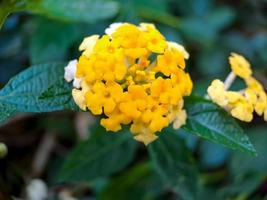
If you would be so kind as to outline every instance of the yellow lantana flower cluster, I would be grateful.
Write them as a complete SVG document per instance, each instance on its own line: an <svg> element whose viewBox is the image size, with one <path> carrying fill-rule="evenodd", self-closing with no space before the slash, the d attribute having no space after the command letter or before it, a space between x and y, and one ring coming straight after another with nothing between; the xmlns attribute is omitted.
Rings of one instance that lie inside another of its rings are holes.
<svg viewBox="0 0 267 200"><path fill-rule="evenodd" d="M85 38L80 47L82 54L76 64L74 61L65 68L65 79L70 80L74 79L75 87L72 92L73 97L77 105L83 110L89 110L95 115L106 115L101 120L101 124L106 130L115 132L121 129L123 125L130 124L130 130L134 135L135 139L144 143L148 144L157 138L155 133L160 131L165 127L172 123L174 128L178 128L184 124L186 120L186 113L183 109L183 97L190 94L192 90L192 82L189 74L184 71L185 67L185 61L189 56L184 47L174 42L167 41L161 33L157 30L153 24L148 24L142 23L138 26L127 23L115 23L110 26L102 37L95 35ZM71 77L72 71L75 71L75 75Z"/></svg>
<svg viewBox="0 0 267 200"><path fill-rule="evenodd" d="M229 59L232 71L229 75L224 83L217 79L212 82L207 91L210 98L216 103L230 112L232 116L242 121L248 122L252 121L254 111L259 115L264 116L264 120L267 121L267 95L262 85L252 75L252 71L249 62L242 56L235 53L232 53ZM227 91L230 87L236 76L238 76L244 80L246 84L246 88L240 91Z"/></svg>

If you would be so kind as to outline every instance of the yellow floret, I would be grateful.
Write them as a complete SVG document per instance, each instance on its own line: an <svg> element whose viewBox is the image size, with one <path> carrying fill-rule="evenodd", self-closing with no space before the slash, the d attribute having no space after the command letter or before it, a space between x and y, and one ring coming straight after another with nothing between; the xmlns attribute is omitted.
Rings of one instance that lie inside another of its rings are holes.
<svg viewBox="0 0 267 200"><path fill-rule="evenodd" d="M234 53L233 52L229 58L229 60L231 67L232 71L238 76L245 79L251 76L252 74L251 68L250 67L250 63L242 56L238 54Z"/></svg>
<svg viewBox="0 0 267 200"><path fill-rule="evenodd" d="M176 115L174 119L173 126L174 129L178 129L183 125L187 122L186 121L187 115L185 110L179 110L176 114Z"/></svg>
<svg viewBox="0 0 267 200"><path fill-rule="evenodd" d="M252 121L253 117L253 106L249 103L245 101L240 101L238 102L234 105L232 110L231 111L231 115L236 118L242 121L248 122Z"/></svg>
<svg viewBox="0 0 267 200"><path fill-rule="evenodd" d="M158 138L155 134L156 133L151 132L147 126L148 125L141 123L143 122L136 122L134 121L130 128L130 131L135 135L134 138L135 139L138 141L142 142L146 145L150 144L152 142Z"/></svg>
<svg viewBox="0 0 267 200"><path fill-rule="evenodd" d="M92 53L95 45L99 37L99 35L92 35L92 36L84 38L84 39L80 46L79 45L79 50L82 51L83 51L83 55L86 55L84 56L89 57Z"/></svg>
<svg viewBox="0 0 267 200"><path fill-rule="evenodd" d="M80 109L85 111L86 109L86 103L85 94L90 91L90 86L86 83L87 82L83 80L81 84L82 89L81 90L75 89L72 90L72 95L75 102L79 107Z"/></svg>
<svg viewBox="0 0 267 200"><path fill-rule="evenodd" d="M213 81L212 82L210 86L209 86L207 90L208 94L212 100L216 103L221 106L226 106L228 102L227 100L225 91L224 87L224 83L217 79Z"/></svg>
<svg viewBox="0 0 267 200"><path fill-rule="evenodd" d="M171 51L175 51L181 53L185 59L188 59L189 57L189 53L185 50L184 46L181 45L175 42L167 42L168 47Z"/></svg>
<svg viewBox="0 0 267 200"><path fill-rule="evenodd" d="M249 90L252 96L253 93L254 97L254 101L253 104L258 115L262 115L264 111L267 107L267 97L263 87L262 86L257 80L252 77L251 77L247 79L246 82L248 86L248 90Z"/></svg>

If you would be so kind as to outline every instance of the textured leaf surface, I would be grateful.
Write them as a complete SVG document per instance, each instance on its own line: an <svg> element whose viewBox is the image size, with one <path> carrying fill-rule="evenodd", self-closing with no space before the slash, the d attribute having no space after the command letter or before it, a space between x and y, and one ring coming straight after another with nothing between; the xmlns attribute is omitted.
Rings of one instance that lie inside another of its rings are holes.
<svg viewBox="0 0 267 200"><path fill-rule="evenodd" d="M125 129L115 134L113 133L107 133L103 128L98 125L98 126L91 130L91 134L94 134L88 140L81 143L75 148L73 150L64 164L59 177L60 181L91 181L99 177L105 177L110 175L124 168L133 159L136 147L136 142L132 139L132 135Z"/></svg>
<svg viewBox="0 0 267 200"><path fill-rule="evenodd" d="M0 103L0 123L5 121L7 119L11 117L15 114L16 114L17 111L15 107L10 105L7 105Z"/></svg>
<svg viewBox="0 0 267 200"><path fill-rule="evenodd" d="M163 133L161 133L159 139L149 145L149 152L153 162L155 168L165 183L167 187L178 193L183 199L190 200L196 199L198 185L197 178L197 170L190 154L183 140L176 134L168 129L165 129Z"/></svg>
<svg viewBox="0 0 267 200"><path fill-rule="evenodd" d="M188 119L186 124L183 128L187 131L191 133L209 140L226 146L232 149L247 152L252 154L256 154L256 151L251 143L249 139L243 132L243 131L233 118L224 110L219 107L210 101L199 97L194 97L192 96L185 99L185 105L188 115Z"/></svg>
<svg viewBox="0 0 267 200"><path fill-rule="evenodd" d="M16 76L11 79L7 84L0 92L0 103L4 105L0 108L5 110L7 114L2 116L2 120L8 116L15 111L20 112L47 112L60 110L67 109L77 109L72 99L71 92L71 85L64 81L63 75L64 73L64 64L56 63L52 64L45 64L37 65L30 67Z"/></svg>

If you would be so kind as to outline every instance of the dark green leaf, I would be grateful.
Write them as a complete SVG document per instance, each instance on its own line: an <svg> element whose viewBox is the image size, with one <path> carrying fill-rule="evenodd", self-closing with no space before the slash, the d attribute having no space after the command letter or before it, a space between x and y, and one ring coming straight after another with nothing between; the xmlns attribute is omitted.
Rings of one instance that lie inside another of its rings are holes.
<svg viewBox="0 0 267 200"><path fill-rule="evenodd" d="M151 163L141 163L122 174L122 175L111 180L103 191L100 195L100 200L111 200L109 199L123 200L127 199L128 200L144 200L153 199L161 193L163 188L161 183L157 176L154 172L152 168Z"/></svg>
<svg viewBox="0 0 267 200"><path fill-rule="evenodd" d="M192 200L196 198L198 187L197 174L197 170L193 162L191 155L184 142L178 135L166 128L160 135L159 139L149 145L149 152L153 162L155 168L159 174L162 178L168 188L170 188L184 199Z"/></svg>
<svg viewBox="0 0 267 200"><path fill-rule="evenodd" d="M200 97L193 96L186 98L185 103L186 103L185 107L188 115L188 119L186 124L183 128L191 133L209 140L213 142L221 144L232 149L250 153L254 155L256 154L256 151L246 135L245 135L240 127L230 115L224 110L210 101Z"/></svg>
<svg viewBox="0 0 267 200"><path fill-rule="evenodd" d="M133 159L136 147L136 142L132 139L132 135L125 129L117 133L107 133L103 127L98 126L92 129L91 132L92 136L88 140L81 143L76 147L72 150L62 169L59 178L62 181L91 181L96 178L108 176L115 172L119 171L129 164Z"/></svg>
<svg viewBox="0 0 267 200"><path fill-rule="evenodd" d="M51 64L43 64L37 65L30 67L16 76L11 79L7 84L0 92L0 103L1 103L7 106L6 109L10 108L14 109L19 112L49 112L58 110L69 109L77 109L72 99L71 92L71 85L66 82L63 77L64 71L64 64L56 63Z"/></svg>

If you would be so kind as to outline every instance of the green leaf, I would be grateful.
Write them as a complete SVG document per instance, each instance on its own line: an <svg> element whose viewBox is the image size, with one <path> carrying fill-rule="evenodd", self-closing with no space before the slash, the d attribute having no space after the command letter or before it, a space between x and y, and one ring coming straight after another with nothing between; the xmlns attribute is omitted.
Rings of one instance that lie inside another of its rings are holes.
<svg viewBox="0 0 267 200"><path fill-rule="evenodd" d="M48 17L62 20L66 21L81 22L91 23L112 17L117 14L119 9L119 5L116 1L102 0L63 0L65 1L59 0L27 0L25 4L18 9L25 9L33 12L34 13L41 14Z"/></svg>
<svg viewBox="0 0 267 200"><path fill-rule="evenodd" d="M184 142L178 135L169 129L165 129L160 135L159 139L152 143L148 146L150 155L152 159L154 166L156 170L162 178L165 183L167 188L170 188L184 199L187 200L191 200L196 199L197 191L198 190L197 171L191 155Z"/></svg>
<svg viewBox="0 0 267 200"><path fill-rule="evenodd" d="M51 18L65 21L76 22L94 23L97 21L102 20L113 17L118 13L119 9L119 5L116 1L106 0L74 0L76 1L68 0L63 1L59 0L5 0L0 3L0 29L8 15L13 12L24 11L30 11L34 13L39 14Z"/></svg>
<svg viewBox="0 0 267 200"><path fill-rule="evenodd" d="M77 109L73 101L71 94L71 90L72 86L65 81L63 77L64 71L64 64L60 63L52 63L48 64L43 64L37 65L30 67L24 71L12 78L7 84L0 92L0 103L6 105L5 109L10 110L6 113L13 113L15 109L18 112L48 112L67 109L71 109L73 110ZM8 118L9 115L3 116Z"/></svg>
<svg viewBox="0 0 267 200"><path fill-rule="evenodd" d="M132 139L132 135L125 129L116 133L107 133L104 128L99 126L95 127L90 131L92 135L89 139L79 144L72 151L64 164L59 176L59 181L91 181L97 178L101 177L105 177L110 175L121 170L129 164L133 159L136 147L136 142Z"/></svg>
<svg viewBox="0 0 267 200"><path fill-rule="evenodd" d="M256 151L251 143L249 139L243 132L243 131L233 118L224 110L215 104L210 101L200 97L192 96L185 99L185 107L187 111L188 117L187 123L183 128L188 132L204 138L213 142L221 144L234 150L238 150L252 154L256 156Z"/></svg>
<svg viewBox="0 0 267 200"><path fill-rule="evenodd" d="M133 167L119 176L112 179L111 180L100 194L99 200L109 200L111 199L122 200L128 199L126 200L143 200L154 199L163 192L162 189L163 189L162 184L157 175L153 170L150 162L146 162L137 165Z"/></svg>
<svg viewBox="0 0 267 200"><path fill-rule="evenodd" d="M79 29L75 25L67 23L61 23L57 21L48 20L39 18L33 22L36 26L33 34L30 41L30 53L31 63L34 64L49 62L54 61L61 61L65 58L69 48L79 37Z"/></svg>
<svg viewBox="0 0 267 200"><path fill-rule="evenodd" d="M11 117L17 113L17 111L15 107L11 105L8 105L0 103L0 123L5 121L7 119Z"/></svg>

